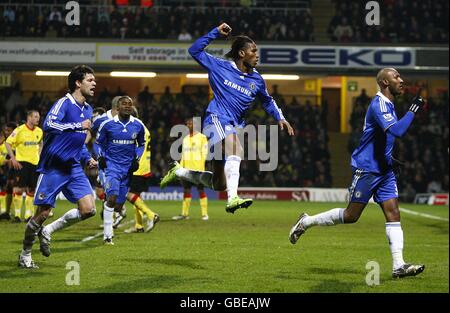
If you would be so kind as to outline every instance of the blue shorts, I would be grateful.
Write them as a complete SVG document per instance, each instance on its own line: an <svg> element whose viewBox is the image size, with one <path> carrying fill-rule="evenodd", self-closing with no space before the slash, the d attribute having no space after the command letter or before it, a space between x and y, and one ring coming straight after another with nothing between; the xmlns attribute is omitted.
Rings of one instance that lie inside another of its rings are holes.
<svg viewBox="0 0 450 313"><path fill-rule="evenodd" d="M38 206L47 205L54 207L56 198L61 191L70 202L75 203L86 195L93 194L93 191L90 183L80 164L73 166L70 173L65 172L55 169L50 170L45 173L41 173L38 178L36 192L35 190L34 205Z"/></svg>
<svg viewBox="0 0 450 313"><path fill-rule="evenodd" d="M130 181L130 176L128 172L124 172L121 170L111 167L109 163L108 166L105 170L105 178L104 189L107 197L114 195L117 197L116 202L118 204L122 204L126 201L126 197L129 189Z"/></svg>
<svg viewBox="0 0 450 313"><path fill-rule="evenodd" d="M227 118L222 118L215 114L207 114L203 122L203 133L208 139L208 143L210 147L215 145L227 137L228 135L237 133L235 127L239 125L234 121Z"/></svg>
<svg viewBox="0 0 450 313"><path fill-rule="evenodd" d="M371 197L373 196L375 202L379 204L383 202L394 198L398 198L398 190L395 176L392 170L384 174L373 173L364 171L353 167L352 170L353 171L352 184L349 189L349 196L350 202L368 203Z"/></svg>

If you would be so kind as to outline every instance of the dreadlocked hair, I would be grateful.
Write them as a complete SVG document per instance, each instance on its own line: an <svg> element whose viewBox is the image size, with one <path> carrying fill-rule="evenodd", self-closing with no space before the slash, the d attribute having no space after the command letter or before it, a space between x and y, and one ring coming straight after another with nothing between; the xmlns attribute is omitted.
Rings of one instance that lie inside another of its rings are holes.
<svg viewBox="0 0 450 313"><path fill-rule="evenodd" d="M254 42L250 37L242 35L240 35L233 38L233 41L231 49L228 53L225 54L225 57L236 61L240 58L239 53L239 51L245 49L246 45L254 43Z"/></svg>

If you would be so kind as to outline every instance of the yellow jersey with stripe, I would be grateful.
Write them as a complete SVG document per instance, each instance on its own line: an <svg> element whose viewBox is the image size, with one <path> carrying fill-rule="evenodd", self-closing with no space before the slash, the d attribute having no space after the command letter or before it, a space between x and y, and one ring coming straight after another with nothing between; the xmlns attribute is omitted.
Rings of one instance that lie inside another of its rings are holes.
<svg viewBox="0 0 450 313"><path fill-rule="evenodd" d="M208 149L208 142L207 138L204 134L200 133L195 134L186 136L183 140L182 145L182 158L180 163L184 168L193 170L204 171L205 169L205 163L207 155Z"/></svg>
<svg viewBox="0 0 450 313"><path fill-rule="evenodd" d="M150 146L151 140L151 135L149 131L145 125L144 124L145 138L145 142L144 151L140 159L139 166L138 170L133 173L133 175L138 176L146 176L146 177L150 176L151 172L151 144Z"/></svg>
<svg viewBox="0 0 450 313"><path fill-rule="evenodd" d="M0 166L2 166L5 162L6 158L8 154L5 143L4 141L0 146Z"/></svg>
<svg viewBox="0 0 450 313"><path fill-rule="evenodd" d="M37 165L39 161L39 146L42 141L43 137L43 132L41 128L37 127L31 129L25 124L24 124L17 127L13 132L7 139L6 142L11 145L12 148L15 149L15 157L17 161L22 162L27 162L32 164Z"/></svg>

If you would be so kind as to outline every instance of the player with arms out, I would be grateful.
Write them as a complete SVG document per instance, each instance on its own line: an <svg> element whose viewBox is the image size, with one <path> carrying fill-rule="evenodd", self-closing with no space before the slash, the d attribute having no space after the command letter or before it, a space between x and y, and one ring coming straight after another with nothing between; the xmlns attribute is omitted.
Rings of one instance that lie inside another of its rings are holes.
<svg viewBox="0 0 450 313"><path fill-rule="evenodd" d="M93 97L96 84L93 69L84 65L78 65L72 69L68 77L69 92L55 103L48 113L43 124L44 136L44 142L37 170L40 174L38 179L34 202L38 206L35 214L26 225L22 251L19 256L19 267L26 268L38 268L31 256L32 249L36 236L39 236L41 253L47 258L50 254L50 246L51 234L66 227L95 215L95 202L92 189L82 167L81 163L86 163L90 166L96 166L97 162L90 156L85 145L86 134L91 126L92 108L86 101L87 97ZM56 197L61 191L71 203L77 203L77 207L68 211L61 217L52 223L42 227L51 210L55 205Z"/></svg>
<svg viewBox="0 0 450 313"><path fill-rule="evenodd" d="M393 261L392 277L398 278L420 274L426 266L405 263L403 259L403 232L401 227L396 178L393 171L392 153L395 139L403 136L412 122L419 109L423 107L424 101L418 94L413 100L408 112L398 121L393 101L395 97L403 93L403 80L397 70L390 68L384 68L378 72L376 79L380 90L372 100L369 106L365 117L363 133L359 146L352 154L351 163L353 174L352 183L349 189L350 195L350 201L346 209L337 208L312 216L302 213L296 223L291 229L289 239L292 244L296 243L301 235L309 228L316 225L325 226L354 223L358 220L372 195L375 202L379 204L384 214L386 221L386 234L389 243Z"/></svg>
<svg viewBox="0 0 450 313"><path fill-rule="evenodd" d="M106 196L106 201L104 204L104 243L108 245L113 245L113 211L120 212L127 197L131 176L139 167L139 163L140 159L143 154L145 145L145 131L143 123L138 119L131 116L133 112L133 103L131 98L127 96L122 96L118 101L118 113L113 119L109 119L103 122L100 126L97 135L95 152L98 157L99 168L105 171L105 181L104 185Z"/></svg>
<svg viewBox="0 0 450 313"><path fill-rule="evenodd" d="M202 184L206 187L220 191L227 191L228 197L226 211L231 213L240 208L246 208L252 204L253 199L241 199L237 194L240 173L239 169L242 156L242 147L236 132L236 127L243 127L244 123L243 116L257 96L261 98L264 109L278 122L282 130L286 127L289 135L294 135L294 130L286 120L272 97L268 94L264 80L255 68L259 58L257 53L258 49L254 41L246 36L237 36L234 40L230 51L225 56L231 60L217 58L205 52L205 48L214 40L222 36L230 36L232 28L224 23L197 40L189 49L189 52L194 59L208 71L209 81L214 94L214 99L209 103L203 123L203 132L208 138L210 146L214 147L215 151L223 151L217 146L225 142L225 162L222 161L222 156L215 157L213 161L213 172L188 170L182 167L176 161L161 182L159 187L163 188L178 178L196 185Z"/></svg>

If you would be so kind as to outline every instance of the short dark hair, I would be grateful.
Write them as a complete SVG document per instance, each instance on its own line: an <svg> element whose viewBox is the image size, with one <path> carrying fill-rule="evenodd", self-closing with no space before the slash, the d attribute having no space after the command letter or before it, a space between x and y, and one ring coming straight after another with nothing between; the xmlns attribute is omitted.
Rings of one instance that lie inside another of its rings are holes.
<svg viewBox="0 0 450 313"><path fill-rule="evenodd" d="M105 113L106 113L106 109L102 107L97 107L93 109L93 114L96 114L101 115Z"/></svg>
<svg viewBox="0 0 450 313"><path fill-rule="evenodd" d="M39 113L39 111L37 110L28 110L27 113L27 117L31 116L33 113Z"/></svg>
<svg viewBox="0 0 450 313"><path fill-rule="evenodd" d="M76 87L76 81L80 81L80 82L85 78L86 74L94 74L94 70L90 67L86 65L78 65L73 68L72 69L68 77L68 87L71 93L75 91Z"/></svg>
<svg viewBox="0 0 450 313"><path fill-rule="evenodd" d="M240 58L239 55L239 51L245 48L247 44L250 44L255 43L250 37L242 35L241 35L234 37L231 49L228 53L225 54L225 57L235 60L237 60Z"/></svg>

